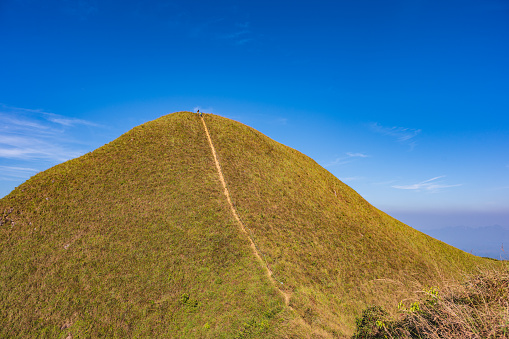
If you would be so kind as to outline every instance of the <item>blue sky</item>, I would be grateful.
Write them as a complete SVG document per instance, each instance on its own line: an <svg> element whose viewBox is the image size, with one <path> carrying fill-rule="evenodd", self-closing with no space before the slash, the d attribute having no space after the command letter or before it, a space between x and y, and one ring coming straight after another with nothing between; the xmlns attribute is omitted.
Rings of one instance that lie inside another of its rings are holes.
<svg viewBox="0 0 509 339"><path fill-rule="evenodd" d="M237 120L257 129L276 140L307 154L365 197L370 203L419 229L464 225L475 227L495 225L509 226L509 2L504 0L294 1L224 1L2 0L0 8L0 197L37 172L100 147L137 125L174 111L199 109Z"/></svg>

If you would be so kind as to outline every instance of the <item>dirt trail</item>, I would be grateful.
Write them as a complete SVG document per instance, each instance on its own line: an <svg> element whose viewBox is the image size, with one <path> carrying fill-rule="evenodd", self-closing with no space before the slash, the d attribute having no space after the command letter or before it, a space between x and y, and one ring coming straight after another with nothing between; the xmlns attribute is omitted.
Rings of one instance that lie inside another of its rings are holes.
<svg viewBox="0 0 509 339"><path fill-rule="evenodd" d="M266 271L266 273L270 280L281 294L284 297L285 303L288 307L291 295L284 291L279 288L279 283L273 278L272 273L270 269L263 259L258 251L254 242L247 231L236 210L233 204L219 163L216 152L203 116L201 116L201 120L212 152L215 164L219 177L219 178L224 190L224 193L226 197L232 213L234 217L239 225L241 230L246 234L250 242L250 245L254 253L257 258L262 264Z"/></svg>

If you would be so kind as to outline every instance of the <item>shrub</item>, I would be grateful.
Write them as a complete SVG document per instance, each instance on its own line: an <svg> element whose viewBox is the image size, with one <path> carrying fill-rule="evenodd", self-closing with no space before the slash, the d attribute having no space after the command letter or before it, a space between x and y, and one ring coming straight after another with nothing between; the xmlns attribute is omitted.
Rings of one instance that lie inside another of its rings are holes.
<svg viewBox="0 0 509 339"><path fill-rule="evenodd" d="M373 306L364 310L359 318L356 319L357 331L352 338L357 339L382 338L385 338L386 329L385 328L385 321L387 320L388 314L382 307L378 306Z"/></svg>

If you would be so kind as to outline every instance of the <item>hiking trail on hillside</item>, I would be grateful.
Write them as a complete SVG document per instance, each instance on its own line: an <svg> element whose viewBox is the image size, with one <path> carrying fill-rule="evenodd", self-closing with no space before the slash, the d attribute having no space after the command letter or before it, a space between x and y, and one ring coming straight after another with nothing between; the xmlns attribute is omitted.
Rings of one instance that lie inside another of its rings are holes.
<svg viewBox="0 0 509 339"><path fill-rule="evenodd" d="M282 290L282 289L277 286L282 283L275 279L272 272L267 263L262 257L259 250L251 237L248 232L237 212L231 199L229 191L225 180L223 174L212 140L203 116L200 116L210 146L219 178L224 190L223 191L225 195L233 215L240 227L241 231L245 233L250 241L250 245L254 253L257 258L263 265L270 280L284 298L285 303L288 307L291 296L291 294Z"/></svg>

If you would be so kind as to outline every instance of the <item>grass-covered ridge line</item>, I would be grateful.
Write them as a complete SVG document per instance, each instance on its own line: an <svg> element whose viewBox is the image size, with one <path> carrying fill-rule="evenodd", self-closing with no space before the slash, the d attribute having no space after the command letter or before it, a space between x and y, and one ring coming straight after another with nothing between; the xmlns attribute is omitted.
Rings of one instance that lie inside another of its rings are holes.
<svg viewBox="0 0 509 339"><path fill-rule="evenodd" d="M263 251L273 272L292 296L288 307L253 254L246 234L241 233L224 196L207 139L198 115L181 111L141 125L95 151L37 174L0 201L0 337L84 337L208 338L343 337L353 334L356 316L374 302L388 307L409 296L420 286L460 277L465 272L494 262L470 255L420 233L377 210L351 189L305 155L281 144L242 124L210 114L204 116L237 212L252 232L257 246Z"/></svg>

